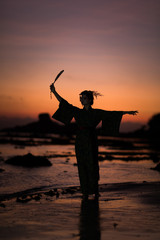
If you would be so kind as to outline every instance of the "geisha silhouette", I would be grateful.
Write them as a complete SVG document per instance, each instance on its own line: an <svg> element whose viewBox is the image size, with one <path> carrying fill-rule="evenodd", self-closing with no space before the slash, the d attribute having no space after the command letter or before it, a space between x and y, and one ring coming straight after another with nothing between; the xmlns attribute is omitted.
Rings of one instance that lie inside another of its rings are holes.
<svg viewBox="0 0 160 240"><path fill-rule="evenodd" d="M83 195L83 199L87 200L90 194L94 194L95 198L98 198L99 194L98 187L99 175L98 152L98 145L96 131L96 127L102 120L102 130L104 134L110 135L114 136L118 134L120 123L123 115L126 114L136 115L139 112L135 111L109 111L98 109L93 109L92 107L95 97L100 96L98 92L86 90L80 93L80 101L83 107L82 109L81 109L70 104L64 99L59 95L55 89L54 83L50 84L50 89L60 103L58 110L54 113L52 117L57 120L67 125L72 120L73 116L78 126L76 137L75 148L81 189ZM59 72L62 73L63 71Z"/></svg>

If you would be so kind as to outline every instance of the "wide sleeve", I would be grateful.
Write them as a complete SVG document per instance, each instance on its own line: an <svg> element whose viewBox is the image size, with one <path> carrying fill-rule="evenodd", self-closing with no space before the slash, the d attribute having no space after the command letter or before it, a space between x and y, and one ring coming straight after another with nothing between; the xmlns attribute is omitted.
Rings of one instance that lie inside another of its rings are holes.
<svg viewBox="0 0 160 240"><path fill-rule="evenodd" d="M68 124L72 119L74 115L74 109L75 107L70 104L65 100L64 99L60 101L62 102L60 102L58 110L52 115L52 119L53 118L65 124Z"/></svg>
<svg viewBox="0 0 160 240"><path fill-rule="evenodd" d="M119 129L123 114L123 112L121 111L102 111L102 134L104 135L113 136L117 136L119 132Z"/></svg>

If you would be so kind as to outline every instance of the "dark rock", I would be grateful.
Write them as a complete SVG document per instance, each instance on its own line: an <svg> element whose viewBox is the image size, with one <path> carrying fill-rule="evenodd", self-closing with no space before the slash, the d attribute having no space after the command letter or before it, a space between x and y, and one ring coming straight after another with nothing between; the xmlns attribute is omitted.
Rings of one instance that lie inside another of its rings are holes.
<svg viewBox="0 0 160 240"><path fill-rule="evenodd" d="M156 114L150 119L148 123L149 129L148 131L150 136L152 136L156 137L156 135L159 139L160 133L160 113L159 113L157 114Z"/></svg>
<svg viewBox="0 0 160 240"><path fill-rule="evenodd" d="M45 195L51 196L51 197L56 195L58 193L53 191L53 190L49 190L51 191L45 192Z"/></svg>
<svg viewBox="0 0 160 240"><path fill-rule="evenodd" d="M45 157L41 156L35 156L30 153L27 154L22 156L17 156L10 158L9 159L5 161L5 163L18 166L29 167L35 167L46 166L50 166L52 165L50 161Z"/></svg>
<svg viewBox="0 0 160 240"><path fill-rule="evenodd" d="M62 194L66 194L68 193L64 190L60 193Z"/></svg>
<svg viewBox="0 0 160 240"><path fill-rule="evenodd" d="M67 158L65 162L68 163L70 159L71 158Z"/></svg>
<svg viewBox="0 0 160 240"><path fill-rule="evenodd" d="M25 197L17 197L17 200L15 201L22 203L26 203L32 200L32 198L27 196Z"/></svg>
<svg viewBox="0 0 160 240"><path fill-rule="evenodd" d="M32 196L32 198L33 200L38 201L41 199L41 194L39 194L35 196Z"/></svg>
<svg viewBox="0 0 160 240"><path fill-rule="evenodd" d="M59 198L59 194L60 195L58 191L56 194L56 198Z"/></svg>
<svg viewBox="0 0 160 240"><path fill-rule="evenodd" d="M114 159L114 157L113 157L109 154L100 154L98 157L98 159L99 161L110 160L110 161Z"/></svg>
<svg viewBox="0 0 160 240"><path fill-rule="evenodd" d="M151 152L150 157L153 161L154 163L158 163L160 159L159 158L157 153L152 153Z"/></svg>
<svg viewBox="0 0 160 240"><path fill-rule="evenodd" d="M65 125L60 124L56 121L51 119L50 115L47 113L42 113L38 115L40 116L39 117L38 121L32 122L23 126L18 126L11 128L5 128L0 131L7 132L17 132L40 133L53 133L58 134L65 135L70 137L71 135L75 134L77 127L78 126L74 123L72 123Z"/></svg>
<svg viewBox="0 0 160 240"><path fill-rule="evenodd" d="M70 188L68 188L67 187L66 192L70 194L74 194L75 192L75 190Z"/></svg>
<svg viewBox="0 0 160 240"><path fill-rule="evenodd" d="M115 228L119 225L116 223L113 224L114 228Z"/></svg>
<svg viewBox="0 0 160 240"><path fill-rule="evenodd" d="M1 203L0 202L0 207L6 208L4 207L6 207L5 204Z"/></svg>
<svg viewBox="0 0 160 240"><path fill-rule="evenodd" d="M160 164L159 162L155 168L151 168L152 170L156 170L160 172Z"/></svg>

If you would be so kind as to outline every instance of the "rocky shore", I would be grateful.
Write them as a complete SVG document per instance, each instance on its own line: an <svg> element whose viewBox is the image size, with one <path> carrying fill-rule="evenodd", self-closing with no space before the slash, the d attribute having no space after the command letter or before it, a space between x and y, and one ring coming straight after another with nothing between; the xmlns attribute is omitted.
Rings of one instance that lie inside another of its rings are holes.
<svg viewBox="0 0 160 240"><path fill-rule="evenodd" d="M82 201L80 190L78 186L76 187L61 188L57 189L51 187L46 189L33 189L22 192L1 196L0 205L0 239L15 239L19 240L24 239L63 239L91 239L95 240L118 239L118 240L127 239L159 240L160 234L159 224L160 220L160 182L134 182L130 183L104 184L99 186L100 196L97 201L92 198L87 201Z"/></svg>

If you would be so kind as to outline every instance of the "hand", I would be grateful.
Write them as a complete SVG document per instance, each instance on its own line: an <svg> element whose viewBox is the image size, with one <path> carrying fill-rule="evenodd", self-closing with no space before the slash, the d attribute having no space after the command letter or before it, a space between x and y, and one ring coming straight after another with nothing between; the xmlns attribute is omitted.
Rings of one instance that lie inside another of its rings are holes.
<svg viewBox="0 0 160 240"><path fill-rule="evenodd" d="M55 92L55 87L53 82L50 86L50 88L51 92Z"/></svg>
<svg viewBox="0 0 160 240"><path fill-rule="evenodd" d="M138 113L138 111L130 111L129 114L133 115L137 115Z"/></svg>

